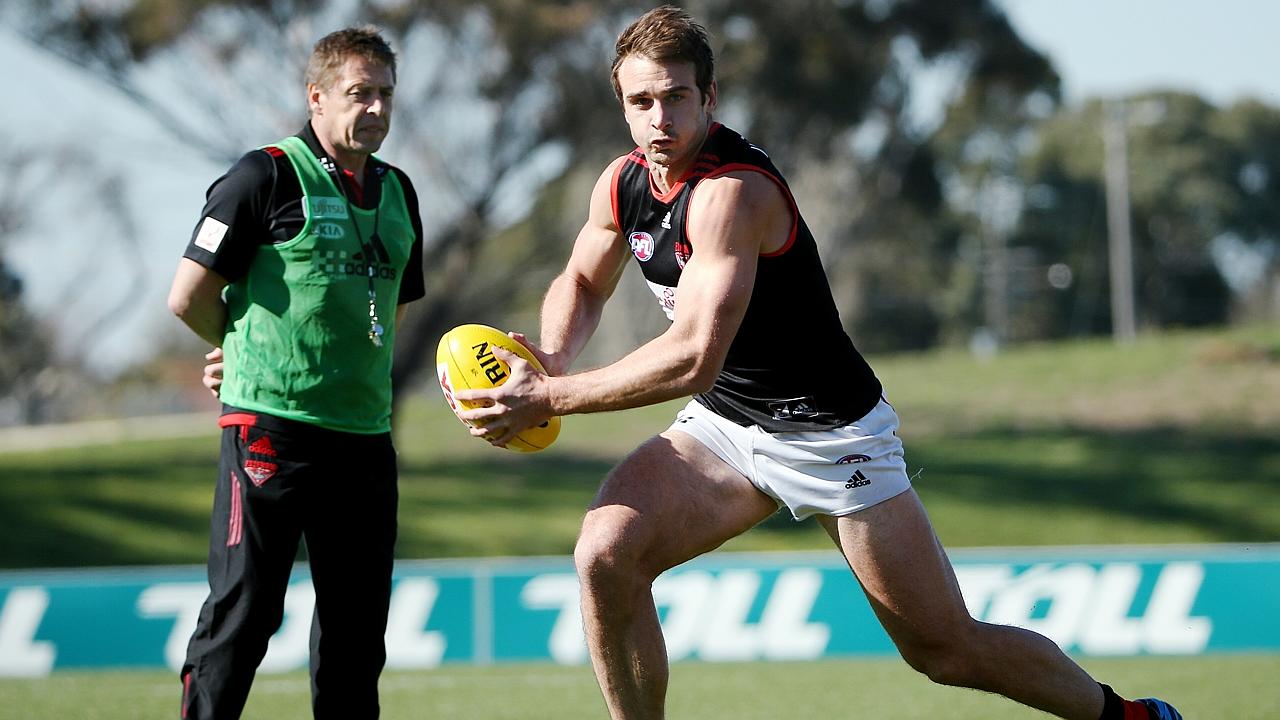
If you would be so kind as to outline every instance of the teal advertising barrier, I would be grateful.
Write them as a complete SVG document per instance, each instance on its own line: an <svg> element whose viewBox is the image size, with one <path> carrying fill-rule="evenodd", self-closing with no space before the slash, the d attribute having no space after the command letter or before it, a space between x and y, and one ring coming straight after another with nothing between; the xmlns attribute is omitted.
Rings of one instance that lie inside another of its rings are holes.
<svg viewBox="0 0 1280 720"><path fill-rule="evenodd" d="M1088 656L1177 655L1280 651L1280 544L1172 547L961 550L951 554L970 614L984 621L1028 627L1048 636L1070 653ZM892 654L894 650L840 556L833 552L796 554L713 553L667 573L655 582L654 591L671 658L709 661L791 660ZM569 557L456 561L400 561L397 566L387 634L389 668L429 668L448 663L484 664L515 661L586 662L576 579ZM202 568L178 568L0 572L0 676L40 676L64 669L179 667L207 589ZM272 641L261 671L280 672L306 667L313 593L304 564L297 566L288 592L284 622Z"/></svg>

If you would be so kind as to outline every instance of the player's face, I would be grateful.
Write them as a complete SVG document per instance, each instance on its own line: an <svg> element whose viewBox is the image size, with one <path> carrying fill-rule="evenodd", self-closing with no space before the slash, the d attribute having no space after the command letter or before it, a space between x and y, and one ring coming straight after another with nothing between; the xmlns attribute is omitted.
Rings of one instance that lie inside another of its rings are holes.
<svg viewBox="0 0 1280 720"><path fill-rule="evenodd" d="M706 96L697 88L695 69L692 63L655 61L642 56L633 55L624 59L618 69L618 81L622 93L624 113L634 142L642 149L650 163L682 173L693 160L707 134L711 121L710 114L715 105L716 92L714 83Z"/></svg>
<svg viewBox="0 0 1280 720"><path fill-rule="evenodd" d="M331 146L341 163L344 155L367 155L377 151L386 137L390 126L395 75L387 65L356 56L349 57L331 87L323 88L313 85L308 88L312 114L312 125L323 142Z"/></svg>

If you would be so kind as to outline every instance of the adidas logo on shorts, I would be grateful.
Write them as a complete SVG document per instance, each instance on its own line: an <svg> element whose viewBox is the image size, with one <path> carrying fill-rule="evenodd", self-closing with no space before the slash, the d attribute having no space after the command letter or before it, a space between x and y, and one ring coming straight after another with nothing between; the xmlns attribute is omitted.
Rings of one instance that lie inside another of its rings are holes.
<svg viewBox="0 0 1280 720"><path fill-rule="evenodd" d="M853 489L870 485L872 481L860 470L856 470L845 484L845 489Z"/></svg>

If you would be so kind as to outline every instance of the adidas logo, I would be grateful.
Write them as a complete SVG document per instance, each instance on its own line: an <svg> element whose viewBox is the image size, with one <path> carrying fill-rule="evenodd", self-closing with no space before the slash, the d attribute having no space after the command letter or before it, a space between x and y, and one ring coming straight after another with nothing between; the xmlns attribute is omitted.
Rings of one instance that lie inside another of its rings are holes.
<svg viewBox="0 0 1280 720"><path fill-rule="evenodd" d="M845 489L853 489L870 485L872 481L860 470L856 470L845 484Z"/></svg>
<svg viewBox="0 0 1280 720"><path fill-rule="evenodd" d="M251 443L247 448L247 452L271 457L275 457L277 454L268 436L264 435Z"/></svg>

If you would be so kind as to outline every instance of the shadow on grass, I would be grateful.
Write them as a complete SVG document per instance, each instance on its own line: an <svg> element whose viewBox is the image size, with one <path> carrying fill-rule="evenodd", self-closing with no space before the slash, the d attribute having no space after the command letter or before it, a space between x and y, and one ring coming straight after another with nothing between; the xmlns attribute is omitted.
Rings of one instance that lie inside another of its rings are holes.
<svg viewBox="0 0 1280 720"><path fill-rule="evenodd" d="M116 449L47 456L38 463L0 456L0 537L0 568L128 565L203 562L206 552L216 460L216 445L187 443L140 445L125 454Z"/></svg>
<svg viewBox="0 0 1280 720"><path fill-rule="evenodd" d="M1148 522L1176 523L1222 542L1274 541L1280 537L1280 511L1269 514L1241 512L1256 507L1280 507L1280 439L1255 435L1162 428L1125 432L1096 432L1073 428L1030 431L1000 427L966 435L934 436L905 442L909 472L924 471L913 480L938 526L946 524L945 514L931 512L942 502L1024 513L1028 506L1041 506L1048 512L1073 509ZM773 532L809 532L809 523L797 523L784 510L759 525Z"/></svg>
<svg viewBox="0 0 1280 720"><path fill-rule="evenodd" d="M579 507L585 510L600 483L615 463L605 460L567 455L519 455L512 453L493 453L493 457L458 459L445 458L430 462L401 461L400 482L402 502L406 496L412 498L421 489L445 506L435 509L468 508L481 501L534 511L550 507L558 507L566 496L577 498ZM457 483L465 486L465 492L447 493L429 491L430 486L443 482Z"/></svg>
<svg viewBox="0 0 1280 720"><path fill-rule="evenodd" d="M1060 428L1033 430L996 428L965 435L927 437L906 442L910 471L926 470L916 484L923 494L955 504L1024 512L1027 506L1042 506L1047 511L1075 509L1112 518L1175 524L1221 542L1273 541L1280 536L1280 513L1249 513L1251 507L1280 507L1280 439L1234 432L1156 428L1125 432ZM430 463L406 469L406 475L416 475L428 483L443 476L465 478L479 488L493 484L513 492L497 498L490 489L476 492L501 506L522 507L531 512L562 509L567 501L576 509L584 509L613 462L561 456L495 455L492 460ZM758 527L773 533L812 533L811 522L796 523L784 508ZM462 505L475 500L453 499Z"/></svg>
<svg viewBox="0 0 1280 720"><path fill-rule="evenodd" d="M1176 525L1178 537L1226 542L1274 541L1280 534L1280 440L1259 434L1163 428L1124 432L1053 428L1040 430L986 429L971 434L907 439L908 465L925 470L917 484L938 526L988 513L1075 510L1077 515L1108 523L1129 520ZM0 568L203 563L207 545L210 505L216 462L216 443L188 441L132 445L104 451L0 457ZM404 460L401 469L401 544L412 557L488 554L523 555L571 548L580 517L615 460L552 452L536 455L500 453L478 457L450 456L447 450L434 460ZM761 529L779 536L813 532L812 523L795 523L784 510L764 522ZM1013 541L1034 544L1035 536ZM1084 541L1109 542L1102 536Z"/></svg>
<svg viewBox="0 0 1280 720"><path fill-rule="evenodd" d="M532 555L567 555L571 552L583 514L594 496L599 483L613 465L611 461L563 453L531 456L497 452L465 459L444 457L434 461L402 462L400 477L400 529L397 545L397 556L415 558Z"/></svg>
<svg viewBox="0 0 1280 720"><path fill-rule="evenodd" d="M1201 535L1223 542L1274 541L1280 536L1280 512L1257 512L1261 508L1280 508L1280 438L1229 432L1190 431L1174 428L1153 428L1124 432L1099 432L1070 428L1046 430L989 429L972 435L930 439L907 445L908 465L925 470L916 486L931 496L965 504L980 504L989 508L1043 506L1046 511L1068 509L1091 511L1115 518L1174 524L1197 530Z"/></svg>

